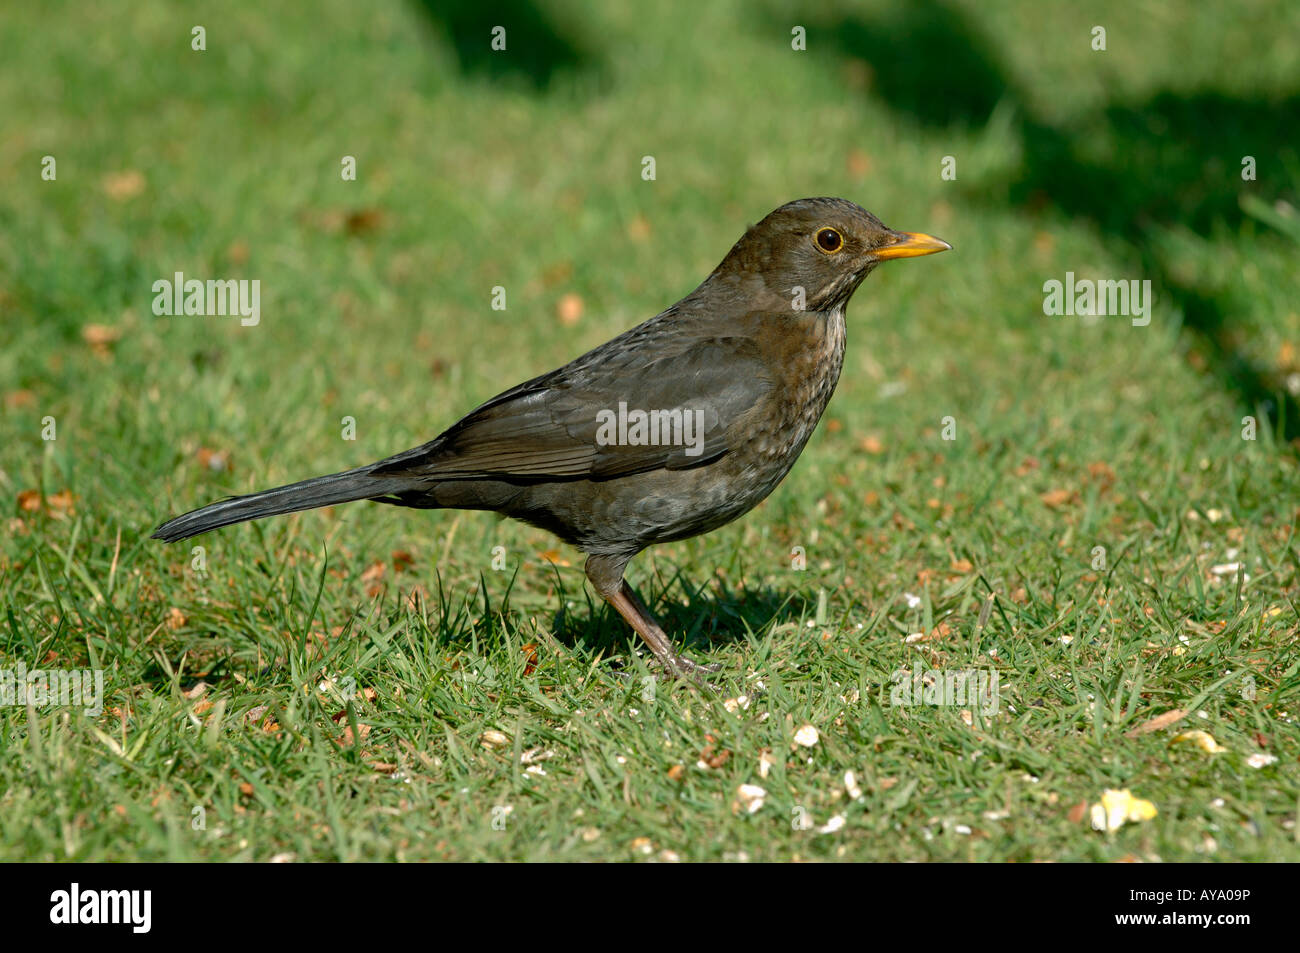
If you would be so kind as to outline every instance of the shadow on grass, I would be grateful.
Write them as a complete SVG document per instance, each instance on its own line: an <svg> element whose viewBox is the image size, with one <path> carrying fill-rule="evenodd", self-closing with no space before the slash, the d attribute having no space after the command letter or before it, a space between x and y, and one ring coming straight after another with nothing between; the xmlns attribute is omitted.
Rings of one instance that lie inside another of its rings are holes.
<svg viewBox="0 0 1300 953"><path fill-rule="evenodd" d="M666 589L657 581L634 586L669 636L674 648L689 654L744 641L748 632L756 633L810 616L811 606L802 594L764 589L734 591L710 574L697 586L680 569L668 580ZM566 646L580 645L606 657L625 659L630 650L644 651L645 658L651 658L643 642L614 609L601 603L589 590L587 606L559 610L553 620L553 629L559 641Z"/></svg>
<svg viewBox="0 0 1300 953"><path fill-rule="evenodd" d="M876 19L853 15L810 20L842 56L867 63L871 67L872 92L892 109L930 126L981 126L1000 104L1011 107L1022 148L1022 165L1003 183L982 182L978 191L964 190L960 196L973 207L1002 204L1032 215L1055 211L1093 225L1106 243L1134 262L1157 288L1156 306L1179 313L1209 371L1236 394L1246 412L1264 414L1287 442L1300 438L1300 412L1274 371L1253 361L1241 350L1232 314L1248 309L1250 303L1231 299L1205 277L1178 269L1157 247L1165 229L1183 228L1208 241L1242 225L1241 196L1250 193L1269 203L1296 197L1284 169L1298 163L1292 118L1300 114L1300 94L1245 99L1209 92L1187 95L1164 92L1140 103L1116 103L1064 126L1039 118L988 42L957 9L935 0L913 0ZM1254 155L1261 174L1260 181L1243 182L1241 160Z"/></svg>
<svg viewBox="0 0 1300 953"><path fill-rule="evenodd" d="M468 0L414 0L415 6L435 28L443 32L455 50L460 70L464 76L483 78L496 82L519 83L538 92L546 90L554 79L563 73L594 69L599 65L597 56L574 35L555 23L535 4L526 0L505 0L491 4ZM494 32L498 27L504 30L505 50L492 49Z"/></svg>

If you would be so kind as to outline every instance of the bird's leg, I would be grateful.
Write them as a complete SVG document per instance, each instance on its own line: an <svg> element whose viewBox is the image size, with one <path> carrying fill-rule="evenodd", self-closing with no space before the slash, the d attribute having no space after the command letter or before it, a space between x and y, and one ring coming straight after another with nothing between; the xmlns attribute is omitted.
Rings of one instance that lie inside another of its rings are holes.
<svg viewBox="0 0 1300 953"><path fill-rule="evenodd" d="M657 657L675 673L680 672L690 675L698 675L702 673L714 673L720 671L722 666L718 664L705 665L674 653L668 638L648 608L626 581L623 581L620 593L640 619L661 639L666 656L655 649ZM624 617L654 649L650 637L627 612L616 603L612 603Z"/></svg>
<svg viewBox="0 0 1300 953"><path fill-rule="evenodd" d="M653 617L648 613L641 611L630 588L625 581L618 590L605 598L641 637L661 664L672 674L686 674L689 670L689 664L674 652L666 634Z"/></svg>
<svg viewBox="0 0 1300 953"><path fill-rule="evenodd" d="M629 558L592 555L587 559L586 572L597 591L625 620L641 637L661 664L671 675L698 678L700 674L719 670L721 666L705 666L683 657L675 652L667 635L648 609L622 577L622 572Z"/></svg>

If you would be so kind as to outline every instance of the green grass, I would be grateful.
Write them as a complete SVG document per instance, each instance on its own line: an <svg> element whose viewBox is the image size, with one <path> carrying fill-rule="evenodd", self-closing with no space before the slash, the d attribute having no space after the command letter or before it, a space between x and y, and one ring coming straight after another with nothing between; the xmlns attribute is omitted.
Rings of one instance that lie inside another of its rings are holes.
<svg viewBox="0 0 1300 953"><path fill-rule="evenodd" d="M1286 111L1300 91L1295 5L1107 3L1085 13L1021 3L817 5L802 16L736 3L615 12L571 1L543 6L545 17L585 53L543 84L461 68L445 29L417 4L230 5L201 15L171 4L15 6L0 19L0 386L0 667L102 668L107 712L97 719L63 708L0 707L0 859L447 859L1300 860L1299 789L1295 425L1257 405L1300 369L1294 202L1300 171ZM852 301L846 369L825 420L787 481L753 514L704 538L654 548L629 574L690 654L723 664L723 697L750 696L736 712L685 684L647 682L622 622L584 586L580 556L538 531L483 515L358 505L234 528L170 548L146 538L161 519L219 497L367 462L424 441L499 389L551 368L665 307L697 284L748 224L788 199L824 194L854 198L895 227L938 233L955 251L879 269ZM1066 273L1155 278L1160 298L1150 327L1042 315L1042 282ZM173 274L260 279L262 321L152 315L150 283ZM890 704L891 674L924 667L998 671L999 712ZM1130 788L1159 814L1106 835L1071 817L1109 788ZM1171 736L1205 729L1227 750L1212 756ZM1176 727L1127 736L1171 708L1190 711ZM753 815L732 806L748 782L768 791ZM556 319L564 294L585 302L576 325ZM788 49L792 24L808 25L808 53ZM1108 26L1108 52L1087 48L1092 25ZM1240 181L1240 156L1257 156L1259 181ZM207 26L207 52L189 50L194 22ZM358 181L340 180L341 156L358 157ZM85 328L97 324L118 337L92 348ZM821 733L812 749L792 743L806 723ZM1258 440L1240 439L1245 415L1260 417ZM944 155L958 158L958 180L940 179ZM57 157L57 181L39 178L45 154ZM642 156L656 156L657 180L640 179ZM508 311L488 307L496 285L507 288ZM340 439L342 417L356 418L356 441Z"/></svg>

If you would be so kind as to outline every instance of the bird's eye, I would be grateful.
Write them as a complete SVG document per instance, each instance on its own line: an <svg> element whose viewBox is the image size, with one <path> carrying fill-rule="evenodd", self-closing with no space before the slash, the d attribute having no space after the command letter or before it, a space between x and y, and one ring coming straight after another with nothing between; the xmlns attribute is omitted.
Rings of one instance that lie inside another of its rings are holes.
<svg viewBox="0 0 1300 953"><path fill-rule="evenodd" d="M819 249L828 254L833 254L839 251L843 245L843 240L841 234L834 228L827 227L819 230L816 235L815 240Z"/></svg>

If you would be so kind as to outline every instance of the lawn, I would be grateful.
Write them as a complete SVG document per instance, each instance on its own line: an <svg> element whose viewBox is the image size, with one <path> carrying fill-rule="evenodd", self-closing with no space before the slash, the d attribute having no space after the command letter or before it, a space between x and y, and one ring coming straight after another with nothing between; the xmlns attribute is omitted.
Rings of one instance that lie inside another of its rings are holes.
<svg viewBox="0 0 1300 953"><path fill-rule="evenodd" d="M613 5L515 0L486 15L467 3L232 3L204 12L154 2L11 5L0 25L0 500L0 670L101 671L103 712L36 703L0 706L0 860L1300 860L1300 644L1296 394L1300 392L1299 5L1284 3L945 3ZM538 530L482 514L357 504L231 528L168 547L147 537L161 520L218 498L363 464L425 441L503 388L552 368L660 311L696 286L748 226L788 199L847 196L895 227L941 235L954 251L880 267L850 303L848 353L836 396L797 466L764 505L712 535L653 548L633 562L628 576L691 656L722 664L717 695L652 676L622 620L585 583L580 555ZM1152 320L1044 315L1044 282L1067 276L1152 280ZM175 275L260 281L260 318L154 314L152 283ZM896 690L915 673L996 675L996 704L900 704ZM1107 789L1127 790L1155 810L1108 831L1092 829L1092 809ZM499 22L508 48L489 50Z"/></svg>

